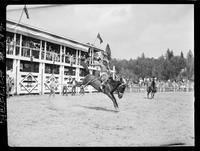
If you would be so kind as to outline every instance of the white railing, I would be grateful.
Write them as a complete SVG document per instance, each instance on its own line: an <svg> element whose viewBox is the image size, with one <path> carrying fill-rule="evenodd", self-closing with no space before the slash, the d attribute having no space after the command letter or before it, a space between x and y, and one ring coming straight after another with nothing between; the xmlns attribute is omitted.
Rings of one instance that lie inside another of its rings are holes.
<svg viewBox="0 0 200 151"><path fill-rule="evenodd" d="M158 85L157 89L157 92L190 92L194 91L194 87L192 86L187 86L183 85L179 87L178 87L161 86L160 88ZM129 86L126 88L126 92L146 92L147 87L146 86L132 85L134 86Z"/></svg>

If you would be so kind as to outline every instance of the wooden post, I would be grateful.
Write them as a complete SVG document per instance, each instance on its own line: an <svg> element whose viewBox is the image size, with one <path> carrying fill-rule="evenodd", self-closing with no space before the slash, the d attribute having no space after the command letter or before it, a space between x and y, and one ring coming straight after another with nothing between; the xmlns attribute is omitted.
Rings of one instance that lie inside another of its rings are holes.
<svg viewBox="0 0 200 151"><path fill-rule="evenodd" d="M60 65L60 72L59 73L60 77L59 75L60 81L60 89L59 94L62 94L62 90L64 83L64 66L62 65Z"/></svg>
<svg viewBox="0 0 200 151"><path fill-rule="evenodd" d="M31 68L31 74L33 71L33 61L32 50L30 56Z"/></svg>
<svg viewBox="0 0 200 151"><path fill-rule="evenodd" d="M62 56L63 52L61 51L63 51L62 47L64 46L60 45L60 61L59 61L61 64L62 60Z"/></svg>
<svg viewBox="0 0 200 151"><path fill-rule="evenodd" d="M81 51L79 49L79 65L81 65Z"/></svg>
<svg viewBox="0 0 200 151"><path fill-rule="evenodd" d="M19 55L21 58L22 45L22 35L20 33L20 46L19 51Z"/></svg>
<svg viewBox="0 0 200 151"><path fill-rule="evenodd" d="M39 94L42 94L42 64L43 63L39 62L39 70L38 83L39 81L38 85L38 89L40 89ZM40 86L39 87L39 85L40 85Z"/></svg>
<svg viewBox="0 0 200 151"><path fill-rule="evenodd" d="M20 87L21 87L19 83L20 83L21 76L20 73L20 60L17 59L16 62L16 93L17 95L20 94Z"/></svg>
<svg viewBox="0 0 200 151"><path fill-rule="evenodd" d="M40 40L40 47L39 60L43 59L42 58L42 40Z"/></svg>
<svg viewBox="0 0 200 151"><path fill-rule="evenodd" d="M52 71L54 75L54 69L55 65L54 67L55 63L55 54L53 54L53 71Z"/></svg>
<svg viewBox="0 0 200 151"><path fill-rule="evenodd" d="M44 52L45 50L44 56L44 60L46 60L46 54L47 46L47 42L45 40L45 45Z"/></svg>
<svg viewBox="0 0 200 151"><path fill-rule="evenodd" d="M77 48L76 52L76 56L74 57L76 57L75 61L75 65L78 65L78 52L79 50Z"/></svg>
<svg viewBox="0 0 200 151"><path fill-rule="evenodd" d="M65 64L65 59L66 51L66 47L64 45L64 60L63 60Z"/></svg>
<svg viewBox="0 0 200 151"><path fill-rule="evenodd" d="M14 40L13 38L14 42L14 45L13 48L14 46L13 50L13 54L15 57L16 51L16 33L14 33Z"/></svg>
<svg viewBox="0 0 200 151"><path fill-rule="evenodd" d="M17 68L17 60L15 59L13 59L13 68L14 80L13 78L14 82L14 94L16 94L17 90L17 71L18 73Z"/></svg>

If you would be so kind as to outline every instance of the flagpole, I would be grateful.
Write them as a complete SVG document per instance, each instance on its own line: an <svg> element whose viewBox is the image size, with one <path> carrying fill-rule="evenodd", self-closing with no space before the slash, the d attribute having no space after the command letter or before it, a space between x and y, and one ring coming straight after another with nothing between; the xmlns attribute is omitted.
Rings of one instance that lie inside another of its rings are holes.
<svg viewBox="0 0 200 151"><path fill-rule="evenodd" d="M94 42L93 44L94 46L97 39L97 37L96 37Z"/></svg>
<svg viewBox="0 0 200 151"><path fill-rule="evenodd" d="M20 18L17 24L15 24L13 28L15 29L17 27L21 20L24 10L24 9L23 7Z"/></svg>

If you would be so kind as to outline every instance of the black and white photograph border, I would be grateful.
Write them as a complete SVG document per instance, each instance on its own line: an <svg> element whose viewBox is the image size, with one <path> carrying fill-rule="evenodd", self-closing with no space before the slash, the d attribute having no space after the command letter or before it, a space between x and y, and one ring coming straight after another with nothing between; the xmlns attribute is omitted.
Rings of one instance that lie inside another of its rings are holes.
<svg viewBox="0 0 200 151"><path fill-rule="evenodd" d="M6 112L4 119L6 126L8 147L178 147L196 147L195 122L196 101L195 91L196 83L194 66L196 57L195 35L196 31L195 3L177 4L136 4L132 4L31 4L25 3L14 5L9 3L6 8L4 46L5 53L1 53L5 58L5 73L0 74L5 84L2 91L5 97L4 108Z"/></svg>

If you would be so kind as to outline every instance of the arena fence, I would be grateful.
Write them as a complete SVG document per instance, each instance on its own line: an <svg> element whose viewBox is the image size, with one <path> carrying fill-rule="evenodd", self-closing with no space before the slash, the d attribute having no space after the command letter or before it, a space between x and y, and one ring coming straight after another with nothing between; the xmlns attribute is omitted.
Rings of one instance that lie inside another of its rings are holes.
<svg viewBox="0 0 200 151"><path fill-rule="evenodd" d="M190 92L194 91L194 88L193 87L181 86L179 87L157 87L157 92ZM129 86L126 88L126 92L146 92L146 86Z"/></svg>

